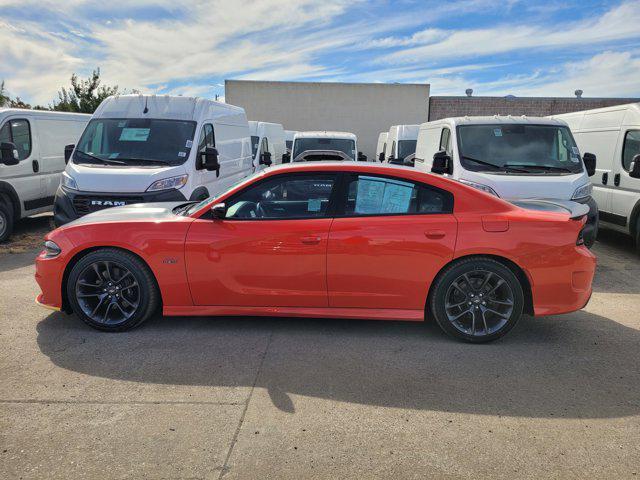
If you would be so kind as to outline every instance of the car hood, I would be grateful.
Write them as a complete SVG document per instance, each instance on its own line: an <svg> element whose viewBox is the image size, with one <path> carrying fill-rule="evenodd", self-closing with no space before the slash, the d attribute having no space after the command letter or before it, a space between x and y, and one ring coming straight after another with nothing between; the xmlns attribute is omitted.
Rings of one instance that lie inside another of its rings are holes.
<svg viewBox="0 0 640 480"><path fill-rule="evenodd" d="M119 207L108 208L91 213L81 217L65 225L65 227L91 223L118 222L147 221L159 222L164 221L170 221L185 218L174 214L172 209L187 202L181 202L168 202L146 203L133 204Z"/></svg>

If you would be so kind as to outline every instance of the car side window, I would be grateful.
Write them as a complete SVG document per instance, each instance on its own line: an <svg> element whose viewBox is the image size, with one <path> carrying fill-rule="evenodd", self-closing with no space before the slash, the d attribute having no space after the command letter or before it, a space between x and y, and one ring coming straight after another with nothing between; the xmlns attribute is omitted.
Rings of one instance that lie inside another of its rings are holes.
<svg viewBox="0 0 640 480"><path fill-rule="evenodd" d="M19 160L24 160L30 156L32 148L32 142L29 122L24 119L8 120L0 131L0 142L10 142L15 144Z"/></svg>
<svg viewBox="0 0 640 480"><path fill-rule="evenodd" d="M633 159L636 155L640 154L640 130L631 130L626 133L623 146L623 150L622 161L623 167L626 171L630 171L630 165Z"/></svg>
<svg viewBox="0 0 640 480"><path fill-rule="evenodd" d="M317 173L313 174L292 174L282 175L262 181L247 188L233 197L227 204L226 219L253 220L294 219L323 218L327 215L330 198L336 182L336 174L331 174Z"/></svg>
<svg viewBox="0 0 640 480"><path fill-rule="evenodd" d="M439 151L444 151L450 154L451 153L450 144L450 130L447 128L443 128L441 134L439 149Z"/></svg>
<svg viewBox="0 0 640 480"><path fill-rule="evenodd" d="M449 192L433 187L397 178L366 175L352 175L347 184L347 196L343 214L349 216L392 215L415 214L432 214L453 213L453 195Z"/></svg>

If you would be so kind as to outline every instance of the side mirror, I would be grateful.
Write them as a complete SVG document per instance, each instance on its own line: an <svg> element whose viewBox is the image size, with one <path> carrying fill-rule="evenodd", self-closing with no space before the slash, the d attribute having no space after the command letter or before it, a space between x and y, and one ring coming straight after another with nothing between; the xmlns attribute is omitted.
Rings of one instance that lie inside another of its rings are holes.
<svg viewBox="0 0 640 480"><path fill-rule="evenodd" d="M291 155L289 152L282 154L282 163L289 163L291 160Z"/></svg>
<svg viewBox="0 0 640 480"><path fill-rule="evenodd" d="M75 146L74 144L68 144L70 145L66 145L64 149L64 153L65 163L68 163L70 159Z"/></svg>
<svg viewBox="0 0 640 480"><path fill-rule="evenodd" d="M435 153L433 157L433 162L431 172L437 174L450 174L452 165L451 157L444 151L440 151Z"/></svg>
<svg viewBox="0 0 640 480"><path fill-rule="evenodd" d="M383 152L380 152L378 156L379 163L380 162L384 162L385 158L385 156Z"/></svg>
<svg viewBox="0 0 640 480"><path fill-rule="evenodd" d="M219 174L220 166L217 149L212 147L206 147L204 154L203 153L202 165L206 170L211 171L216 171L216 175L218 178Z"/></svg>
<svg viewBox="0 0 640 480"><path fill-rule="evenodd" d="M596 172L596 157L594 154L590 153L584 153L583 157L583 161L588 175L589 177L593 176Z"/></svg>
<svg viewBox="0 0 640 480"><path fill-rule="evenodd" d="M272 165L271 153L269 152L265 152L261 154L259 162L261 164L268 166Z"/></svg>
<svg viewBox="0 0 640 480"><path fill-rule="evenodd" d="M638 154L633 157L630 167L629 176L633 178L640 178L640 154Z"/></svg>
<svg viewBox="0 0 640 480"><path fill-rule="evenodd" d="M412 155L408 156L403 160L403 165L405 166L414 167L415 165L415 157Z"/></svg>
<svg viewBox="0 0 640 480"><path fill-rule="evenodd" d="M19 155L16 147L14 143L8 142L2 142L0 145L0 162L8 166L17 165L19 162Z"/></svg>
<svg viewBox="0 0 640 480"><path fill-rule="evenodd" d="M367 160L367 156L361 152L358 152L358 156L357 157L358 161L362 161L366 162Z"/></svg>
<svg viewBox="0 0 640 480"><path fill-rule="evenodd" d="M214 219L219 219L217 220L223 219L225 218L227 209L225 203L216 203L218 204L214 204L211 208L211 211Z"/></svg>
<svg viewBox="0 0 640 480"><path fill-rule="evenodd" d="M387 158L387 162L390 163L396 163L395 157L392 155L391 155Z"/></svg>

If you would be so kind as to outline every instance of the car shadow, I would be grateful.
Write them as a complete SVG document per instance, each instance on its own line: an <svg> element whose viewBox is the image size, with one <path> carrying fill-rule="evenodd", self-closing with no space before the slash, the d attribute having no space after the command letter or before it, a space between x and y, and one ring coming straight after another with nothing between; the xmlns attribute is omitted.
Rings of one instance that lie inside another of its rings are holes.
<svg viewBox="0 0 640 480"><path fill-rule="evenodd" d="M491 344L473 345L449 339L431 322L424 323L270 318L154 318L140 328L126 333L108 334L90 329L73 316L56 313L50 315L37 325L39 349L57 366L87 375L127 381L169 385L228 386L261 387L267 389L275 406L286 412L296 411L292 395L301 395L367 405L500 416L590 418L631 416L640 413L640 332L598 315L583 311L559 317L524 318L507 337Z"/></svg>

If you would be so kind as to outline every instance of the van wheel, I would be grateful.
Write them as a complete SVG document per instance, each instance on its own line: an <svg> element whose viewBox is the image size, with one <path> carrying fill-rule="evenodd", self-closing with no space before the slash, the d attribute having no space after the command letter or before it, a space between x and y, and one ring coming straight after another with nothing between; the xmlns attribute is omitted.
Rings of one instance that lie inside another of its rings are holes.
<svg viewBox="0 0 640 480"><path fill-rule="evenodd" d="M67 282L67 297L74 312L86 323L96 329L108 331L123 331L133 328L148 319L157 310L159 303L159 294L155 279L147 265L136 256L126 251L105 248L90 253L80 259L72 269Z"/></svg>
<svg viewBox="0 0 640 480"><path fill-rule="evenodd" d="M6 241L11 235L13 231L13 225L14 221L13 214L13 210L4 198L0 197L0 242Z"/></svg>
<svg viewBox="0 0 640 480"><path fill-rule="evenodd" d="M512 271L500 262L489 258L477 257L459 260L451 265L439 275L433 287L430 304L432 312L437 323L450 336L470 342L479 343L491 341L501 337L513 328L522 315L524 300L522 286Z"/></svg>
<svg viewBox="0 0 640 480"><path fill-rule="evenodd" d="M640 215L636 221L636 227L635 244L637 253L640 255Z"/></svg>

